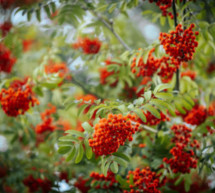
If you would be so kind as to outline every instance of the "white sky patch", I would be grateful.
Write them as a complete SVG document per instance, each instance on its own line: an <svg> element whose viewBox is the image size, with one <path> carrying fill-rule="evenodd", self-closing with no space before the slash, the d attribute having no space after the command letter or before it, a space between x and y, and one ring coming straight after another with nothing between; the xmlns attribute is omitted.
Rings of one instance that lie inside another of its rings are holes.
<svg viewBox="0 0 215 193"><path fill-rule="evenodd" d="M144 26L143 33L146 39L148 39L150 41L158 39L160 31L160 30L156 25L152 24L148 24Z"/></svg>

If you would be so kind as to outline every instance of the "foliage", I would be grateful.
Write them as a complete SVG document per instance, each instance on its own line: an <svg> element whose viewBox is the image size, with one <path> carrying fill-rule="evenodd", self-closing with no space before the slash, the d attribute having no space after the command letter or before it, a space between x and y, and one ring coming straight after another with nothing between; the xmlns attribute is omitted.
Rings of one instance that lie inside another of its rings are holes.
<svg viewBox="0 0 215 193"><path fill-rule="evenodd" d="M215 4L213 0L196 1L176 0L165 1L111 0L80 0L10 1L0 0L1 20L0 28L0 109L0 192L97 192L191 192L213 192L215 187L209 183L214 174L215 122L215 94L214 89L215 59ZM62 190L62 183L69 185L67 190ZM163 32L156 35L156 30Z"/></svg>

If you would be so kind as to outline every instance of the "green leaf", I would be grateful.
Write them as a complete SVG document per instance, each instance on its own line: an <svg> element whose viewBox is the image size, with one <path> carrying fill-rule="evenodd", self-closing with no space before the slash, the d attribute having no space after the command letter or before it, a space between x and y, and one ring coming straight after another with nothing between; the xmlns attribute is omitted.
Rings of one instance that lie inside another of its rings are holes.
<svg viewBox="0 0 215 193"><path fill-rule="evenodd" d="M109 167L111 163L109 160L109 163L108 161L104 167L104 176L107 176L107 174Z"/></svg>
<svg viewBox="0 0 215 193"><path fill-rule="evenodd" d="M160 119L161 117L159 111L153 107L153 106L149 104L146 104L142 106L142 108L147 110L148 111L157 118Z"/></svg>
<svg viewBox="0 0 215 193"><path fill-rule="evenodd" d="M32 10L31 10L27 12L27 17L28 21L30 21L32 16L32 12L33 14Z"/></svg>
<svg viewBox="0 0 215 193"><path fill-rule="evenodd" d="M146 122L146 118L143 112L141 112L143 111L137 108L133 108L135 109L132 109L143 122Z"/></svg>
<svg viewBox="0 0 215 193"><path fill-rule="evenodd" d="M41 9L37 9L36 12L36 17L39 22L41 21L40 10Z"/></svg>
<svg viewBox="0 0 215 193"><path fill-rule="evenodd" d="M86 155L87 159L91 159L93 154L92 149L89 145L89 143L87 139L85 139L84 142L86 150Z"/></svg>
<svg viewBox="0 0 215 193"><path fill-rule="evenodd" d="M60 136L59 141L72 141L76 142L80 141L76 138L70 135L68 135L66 136L61 137Z"/></svg>
<svg viewBox="0 0 215 193"><path fill-rule="evenodd" d="M51 14L50 9L48 5L46 5L45 4L44 9L48 17L50 18Z"/></svg>
<svg viewBox="0 0 215 193"><path fill-rule="evenodd" d="M85 131L89 132L93 132L94 130L92 126L87 122L83 122L85 123L82 123L82 127L83 127Z"/></svg>
<svg viewBox="0 0 215 193"><path fill-rule="evenodd" d="M114 154L113 152L113 155L121 158L129 162L130 160L130 158L127 154L119 152L115 152Z"/></svg>
<svg viewBox="0 0 215 193"><path fill-rule="evenodd" d="M160 22L161 26L164 26L166 22L166 17L162 16L160 18Z"/></svg>
<svg viewBox="0 0 215 193"><path fill-rule="evenodd" d="M147 101L151 99L152 93L151 91L148 91L144 93L144 96L146 100Z"/></svg>
<svg viewBox="0 0 215 193"><path fill-rule="evenodd" d="M76 149L75 146L73 146L71 151L67 157L66 160L67 162L73 159L76 153Z"/></svg>
<svg viewBox="0 0 215 193"><path fill-rule="evenodd" d="M56 6L54 2L51 2L50 4L52 11L53 14L56 10Z"/></svg>
<svg viewBox="0 0 215 193"><path fill-rule="evenodd" d="M61 146L60 148L59 146L58 153L62 154L66 154L67 153L71 150L71 146Z"/></svg>
<svg viewBox="0 0 215 193"><path fill-rule="evenodd" d="M154 94L158 92L163 91L163 90L172 88L172 85L170 84L158 84L160 85L156 86L153 92Z"/></svg>
<svg viewBox="0 0 215 193"><path fill-rule="evenodd" d="M114 156L113 160L117 162L118 164L124 166L122 167L127 167L127 161L126 161L123 159L119 157Z"/></svg>
<svg viewBox="0 0 215 193"><path fill-rule="evenodd" d="M167 93L163 92L161 93L156 93L154 94L157 98L169 100L173 99L173 94L171 93Z"/></svg>
<svg viewBox="0 0 215 193"><path fill-rule="evenodd" d="M83 138L86 136L81 132L76 130L68 130L64 132L66 133L80 137L84 137Z"/></svg>
<svg viewBox="0 0 215 193"><path fill-rule="evenodd" d="M84 151L82 143L80 143L77 149L77 156L75 160L75 162L76 164L80 162L82 160L84 153Z"/></svg>
<svg viewBox="0 0 215 193"><path fill-rule="evenodd" d="M110 168L113 173L117 173L118 171L118 166L117 162L113 161L111 165L110 164Z"/></svg>
<svg viewBox="0 0 215 193"><path fill-rule="evenodd" d="M90 105L88 104L83 104L79 109L77 115L79 118L80 114L82 114L85 109Z"/></svg>

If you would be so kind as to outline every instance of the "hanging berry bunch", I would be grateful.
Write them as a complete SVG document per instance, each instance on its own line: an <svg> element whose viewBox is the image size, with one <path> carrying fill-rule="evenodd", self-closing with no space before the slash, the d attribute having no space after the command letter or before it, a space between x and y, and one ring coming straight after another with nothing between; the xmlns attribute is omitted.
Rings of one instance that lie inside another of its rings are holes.
<svg viewBox="0 0 215 193"><path fill-rule="evenodd" d="M198 141L196 140L191 140L192 135L191 134L192 130L187 127L184 125L174 125L170 128L174 133L174 137L172 138L172 142L176 144L175 145L170 151L173 157L169 159L165 157L163 160L165 163L169 164L171 169L174 173L179 173L177 172L184 173L189 173L191 168L196 168L197 166L197 160L194 154L194 152L191 148L195 147L198 148L200 147Z"/></svg>
<svg viewBox="0 0 215 193"><path fill-rule="evenodd" d="M164 178L161 182L160 178L161 174L159 174L159 175L154 172L151 171L149 167L147 167L143 169L137 168L133 171L129 171L128 175L127 176L127 183L130 183L130 177L131 175L133 179L133 183L129 185L130 191L124 190L124 193L137 193L141 192L148 193L160 193L162 192L158 189L165 185L166 181L166 178Z"/></svg>
<svg viewBox="0 0 215 193"><path fill-rule="evenodd" d="M0 44L0 72L10 73L12 70L12 68L16 61L16 58L12 56L11 51L7 48L1 43Z"/></svg>
<svg viewBox="0 0 215 193"><path fill-rule="evenodd" d="M195 49L198 45L198 43L196 40L196 36L200 33L198 32L193 33L193 29L195 26L196 25L192 24L187 29L183 30L182 26L180 23L176 28L176 30L169 33L160 33L160 37L159 38L163 47L168 55L170 56L172 61L175 61L175 59L178 63L179 66L181 62L186 62L193 59L193 54L195 53Z"/></svg>
<svg viewBox="0 0 215 193"><path fill-rule="evenodd" d="M24 114L27 110L28 112L29 108L39 104L39 101L36 99L32 90L32 84L31 86L28 82L28 80L27 78L23 80L17 80L13 81L8 89L2 89L0 93L0 100L2 108L7 115L15 117L21 114Z"/></svg>
<svg viewBox="0 0 215 193"><path fill-rule="evenodd" d="M96 54L100 51L101 45L101 43L99 39L98 38L92 39L91 39L87 37L83 38L79 38L77 42L72 45L73 48L75 49L79 49L81 48L84 54Z"/></svg>
<svg viewBox="0 0 215 193"><path fill-rule="evenodd" d="M107 120L106 118L100 119L99 123L95 125L94 130L95 128L95 131L93 135L93 139L89 139L89 144L92 148L93 152L98 156L111 154L117 151L120 145L124 145L124 144L127 139L132 142L132 134L133 134L137 131L139 126L138 124L134 125L133 126L130 120L128 120L132 117L131 115L125 116L123 116L120 114L117 115L109 114Z"/></svg>

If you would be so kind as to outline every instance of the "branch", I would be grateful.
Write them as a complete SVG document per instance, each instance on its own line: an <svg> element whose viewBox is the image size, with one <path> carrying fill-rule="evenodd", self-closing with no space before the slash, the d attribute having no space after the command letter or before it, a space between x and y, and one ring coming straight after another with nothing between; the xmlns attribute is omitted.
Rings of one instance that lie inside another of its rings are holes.
<svg viewBox="0 0 215 193"><path fill-rule="evenodd" d="M154 133L157 133L158 131L146 125L144 125L140 124L140 127L147 131ZM131 121L132 124L135 125L136 125L136 122Z"/></svg>
<svg viewBox="0 0 215 193"><path fill-rule="evenodd" d="M93 10L90 10L90 12L100 20L113 34L123 46L124 48L130 51L131 49L122 39L116 32L113 27L112 23L108 23L101 15Z"/></svg>
<svg viewBox="0 0 215 193"><path fill-rule="evenodd" d="M103 100L103 98L97 94L91 91L87 88L81 83L74 79L76 78L72 77L72 83L73 83L78 86L82 88L82 90L86 93L91 94L97 97L98 98Z"/></svg>
<svg viewBox="0 0 215 193"><path fill-rule="evenodd" d="M175 91L179 91L180 87L180 72L179 67L176 72L176 83L174 91L175 89ZM177 19L177 15L175 3L175 0L173 0L172 5L174 20L174 22L175 28L178 24Z"/></svg>

